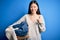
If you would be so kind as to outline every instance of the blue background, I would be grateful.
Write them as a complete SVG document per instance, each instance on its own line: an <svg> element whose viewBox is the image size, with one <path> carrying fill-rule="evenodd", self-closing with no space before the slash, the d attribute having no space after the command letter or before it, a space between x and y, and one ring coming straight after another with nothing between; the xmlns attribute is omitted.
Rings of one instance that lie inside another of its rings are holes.
<svg viewBox="0 0 60 40"><path fill-rule="evenodd" d="M42 40L60 40L60 11L59 13L60 9L60 1L58 0L37 0L38 3L40 8L41 13L44 17L46 25L46 32L43 32L42 35ZM0 40L7 40L6 36L5 35L5 30L8 26L12 24L20 18L25 14L28 13L28 6L31 0L0 0Z"/></svg>

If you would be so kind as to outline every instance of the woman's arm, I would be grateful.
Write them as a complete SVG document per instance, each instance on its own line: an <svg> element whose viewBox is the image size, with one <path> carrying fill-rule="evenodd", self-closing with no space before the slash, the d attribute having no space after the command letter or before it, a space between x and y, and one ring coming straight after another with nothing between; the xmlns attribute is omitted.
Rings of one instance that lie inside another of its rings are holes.
<svg viewBox="0 0 60 40"><path fill-rule="evenodd" d="M6 37L9 39L11 39L11 35L12 36L14 40L17 40L17 38L14 30L17 30L19 28L14 28L11 26L18 24L19 24L23 21L25 20L26 16L25 14L23 17L16 22L9 26L8 25L8 29L7 27L5 31L6 33Z"/></svg>
<svg viewBox="0 0 60 40"><path fill-rule="evenodd" d="M42 15L41 14L39 20L38 18L39 24L40 31L44 31L43 32L46 30L45 23L44 19Z"/></svg>
<svg viewBox="0 0 60 40"><path fill-rule="evenodd" d="M22 18L21 18L16 22L9 26L8 27L6 30L11 30L11 29L15 30L19 28L13 29L12 25L13 26L14 25L19 24L23 21L25 20L26 16L25 14Z"/></svg>

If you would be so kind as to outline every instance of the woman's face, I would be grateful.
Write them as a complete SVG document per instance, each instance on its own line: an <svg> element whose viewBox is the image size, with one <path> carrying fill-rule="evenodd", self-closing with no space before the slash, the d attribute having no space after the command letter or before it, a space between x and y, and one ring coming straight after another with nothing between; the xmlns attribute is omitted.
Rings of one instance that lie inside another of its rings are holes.
<svg viewBox="0 0 60 40"><path fill-rule="evenodd" d="M32 3L30 7L31 13L33 13L33 14L37 12L38 8L38 6L34 3Z"/></svg>

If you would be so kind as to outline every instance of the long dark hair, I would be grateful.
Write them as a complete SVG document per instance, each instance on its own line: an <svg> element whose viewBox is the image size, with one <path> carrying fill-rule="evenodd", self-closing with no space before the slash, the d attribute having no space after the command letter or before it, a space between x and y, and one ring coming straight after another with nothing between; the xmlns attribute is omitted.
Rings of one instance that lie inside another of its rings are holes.
<svg viewBox="0 0 60 40"><path fill-rule="evenodd" d="M32 0L29 5L28 14L31 14L30 6L34 3L38 6L38 9L36 13L39 15L40 13L41 15L39 8L39 6L36 0Z"/></svg>

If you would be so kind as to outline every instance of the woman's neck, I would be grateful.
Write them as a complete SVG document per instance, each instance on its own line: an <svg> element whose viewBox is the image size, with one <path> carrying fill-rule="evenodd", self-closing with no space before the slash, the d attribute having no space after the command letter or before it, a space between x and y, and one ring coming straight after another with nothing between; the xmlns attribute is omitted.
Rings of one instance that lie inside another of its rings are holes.
<svg viewBox="0 0 60 40"><path fill-rule="evenodd" d="M35 13L30 14L33 16L38 15Z"/></svg>

